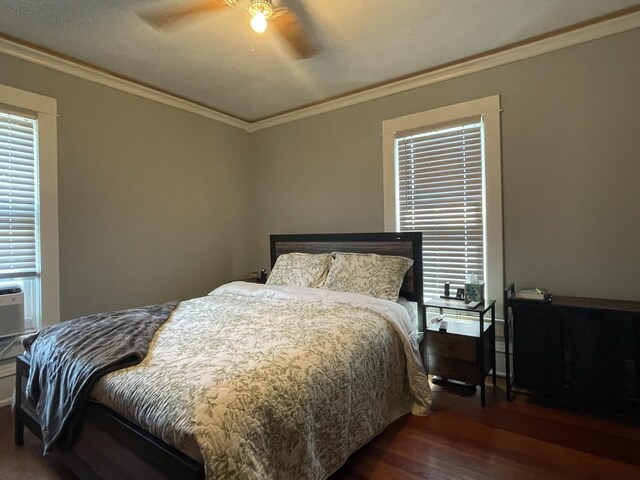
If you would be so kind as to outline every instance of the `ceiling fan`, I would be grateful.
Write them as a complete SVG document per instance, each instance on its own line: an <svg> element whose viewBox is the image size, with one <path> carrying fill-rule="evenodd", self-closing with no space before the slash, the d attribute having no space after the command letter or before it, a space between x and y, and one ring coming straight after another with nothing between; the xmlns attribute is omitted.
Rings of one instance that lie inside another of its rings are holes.
<svg viewBox="0 0 640 480"><path fill-rule="evenodd" d="M272 25L282 38L291 48L296 57L300 59L310 58L317 52L317 48L309 40L300 19L293 11L283 6L274 7L271 0L249 0L248 10L251 17L251 26L256 32L261 33L265 31L268 24ZM200 2L191 4L186 6L152 10L138 13L139 17L153 27L160 30L166 30L179 24L181 21L201 15L212 13L236 7L239 0L201 0Z"/></svg>

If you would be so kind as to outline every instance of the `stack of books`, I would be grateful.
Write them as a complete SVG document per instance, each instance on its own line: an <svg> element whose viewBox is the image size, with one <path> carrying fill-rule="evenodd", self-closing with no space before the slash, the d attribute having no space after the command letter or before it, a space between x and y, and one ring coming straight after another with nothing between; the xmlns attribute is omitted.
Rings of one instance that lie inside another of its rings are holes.
<svg viewBox="0 0 640 480"><path fill-rule="evenodd" d="M515 299L521 300L542 301L540 302L549 301L550 295L548 291L543 289L533 288L525 288L515 292Z"/></svg>

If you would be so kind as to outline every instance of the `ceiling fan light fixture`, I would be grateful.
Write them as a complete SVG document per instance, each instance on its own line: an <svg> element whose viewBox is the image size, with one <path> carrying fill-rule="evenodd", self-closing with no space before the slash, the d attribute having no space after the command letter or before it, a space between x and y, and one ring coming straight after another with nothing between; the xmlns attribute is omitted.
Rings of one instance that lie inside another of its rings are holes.
<svg viewBox="0 0 640 480"><path fill-rule="evenodd" d="M250 0L250 4L248 8L249 12L252 17L251 26L254 31L261 33L265 31L267 26L267 20L273 13L273 7L270 0Z"/></svg>
<svg viewBox="0 0 640 480"><path fill-rule="evenodd" d="M262 13L258 13L252 18L250 23L253 30L258 33L262 33L266 30L267 26L267 22L266 19Z"/></svg>

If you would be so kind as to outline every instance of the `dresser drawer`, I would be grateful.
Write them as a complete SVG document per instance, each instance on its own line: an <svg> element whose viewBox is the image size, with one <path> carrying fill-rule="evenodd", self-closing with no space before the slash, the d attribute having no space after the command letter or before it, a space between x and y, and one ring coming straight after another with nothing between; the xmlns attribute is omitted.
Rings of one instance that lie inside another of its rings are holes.
<svg viewBox="0 0 640 480"><path fill-rule="evenodd" d="M427 331L427 351L428 355L432 355L444 358L458 360L475 363L477 359L476 347L477 343L477 338L445 333L437 331Z"/></svg>
<svg viewBox="0 0 640 480"><path fill-rule="evenodd" d="M428 367L430 374L441 376L460 381L475 384L479 382L480 375L477 360L477 352L478 338L459 335L436 331L428 331L427 336L427 345Z"/></svg>

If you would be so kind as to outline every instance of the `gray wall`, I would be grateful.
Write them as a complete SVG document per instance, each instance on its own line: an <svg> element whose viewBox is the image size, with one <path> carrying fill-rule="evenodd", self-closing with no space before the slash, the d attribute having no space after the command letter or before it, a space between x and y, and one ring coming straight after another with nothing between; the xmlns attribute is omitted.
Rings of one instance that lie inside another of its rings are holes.
<svg viewBox="0 0 640 480"><path fill-rule="evenodd" d="M198 116L0 54L0 83L58 98L61 302L63 319L87 313L200 295L228 279L245 277L248 271L268 266L268 237L269 233L373 231L383 230L381 124L383 120L494 94L502 95L504 214L506 279L520 285L542 285L557 293L618 298L639 298L640 278L638 183L640 176L640 81L640 29L542 56L247 135L241 131Z"/></svg>
<svg viewBox="0 0 640 480"><path fill-rule="evenodd" d="M256 247L250 261L256 268L268 265L268 235L272 233L383 231L383 198L381 122L387 119L496 94L502 96L502 116L505 279L519 286L542 286L558 294L631 299L640 299L640 121L640 29L493 69L258 132L251 137L252 176L252 235Z"/></svg>
<svg viewBox="0 0 640 480"><path fill-rule="evenodd" d="M247 133L211 120L0 54L0 83L56 98L58 102L58 153L61 319L67 319L83 314L203 295L220 284L245 275L249 268L246 262L248 245L249 175Z"/></svg>
<svg viewBox="0 0 640 480"><path fill-rule="evenodd" d="M61 318L65 319L89 313L198 296L231 279L245 277L250 270L268 267L268 235L272 233L382 231L383 227L381 124L383 120L495 94L502 95L503 186L506 279L520 285L544 286L559 294L640 299L640 187L640 29L520 62L258 132L252 135L204 118L0 54L0 83L58 99L58 138ZM0 378L0 401L10 396L12 377Z"/></svg>

